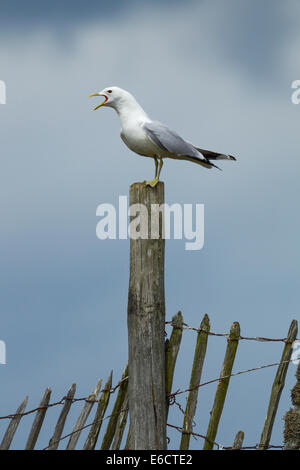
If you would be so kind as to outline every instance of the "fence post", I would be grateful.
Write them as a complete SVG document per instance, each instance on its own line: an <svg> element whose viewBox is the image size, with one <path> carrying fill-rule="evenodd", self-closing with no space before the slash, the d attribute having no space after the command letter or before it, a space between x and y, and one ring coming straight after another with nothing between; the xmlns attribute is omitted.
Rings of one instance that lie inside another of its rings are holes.
<svg viewBox="0 0 300 470"><path fill-rule="evenodd" d="M290 326L287 338L281 358L273 384L263 430L261 436L259 450L267 449L269 444L278 407L281 395L283 389L285 384L285 380L289 365L293 349L293 343L297 337L298 329L298 324L296 320L293 320Z"/></svg>
<svg viewBox="0 0 300 470"><path fill-rule="evenodd" d="M129 377L128 385L129 399L130 433L130 450L166 449L166 400L165 377L165 306L164 283L164 253L163 222L155 224L155 220L159 219L158 211L151 216L151 206L157 209L164 201L164 184L160 181L154 189L143 183L134 183L130 188L130 274L128 304ZM133 230L139 226L140 237L136 237Z"/></svg>
<svg viewBox="0 0 300 470"><path fill-rule="evenodd" d="M172 324L173 328L172 333L169 340L166 341L166 394L167 398L166 413L166 419L168 418L169 404L169 396L171 392L174 375L175 366L181 342L182 336L182 332L183 318L180 310L172 319Z"/></svg>
<svg viewBox="0 0 300 470"><path fill-rule="evenodd" d="M25 450L33 450L37 441L40 432L45 416L48 406L51 394L51 390L50 388L46 388L46 389L43 396L38 408L39 408L34 419L26 444Z"/></svg>
<svg viewBox="0 0 300 470"><path fill-rule="evenodd" d="M240 450L243 444L244 438L244 432L242 431L238 431L238 433L236 434L232 448L232 450Z"/></svg>
<svg viewBox="0 0 300 470"><path fill-rule="evenodd" d="M53 434L49 442L48 449L49 450L57 450L67 417L71 407L76 390L76 385L74 382L69 390L68 390L64 405L60 414Z"/></svg>
<svg viewBox="0 0 300 470"><path fill-rule="evenodd" d="M188 450L189 448L190 439L193 426L193 421L196 411L199 387L207 347L208 335L210 328L210 323L208 315L206 313L200 325L200 329L197 335L197 339L191 375L190 384L189 386L190 390L188 395L183 424L183 429L180 446L180 450Z"/></svg>
<svg viewBox="0 0 300 470"><path fill-rule="evenodd" d="M18 408L16 412L16 415L20 414L18 415L20 416L13 417L10 422L8 427L5 433L2 441L0 446L0 450L9 450L12 441L18 426L22 417L22 413L23 413L27 405L28 400L28 396L27 395L21 404Z"/></svg>
<svg viewBox="0 0 300 470"><path fill-rule="evenodd" d="M215 436L216 438L219 423L223 409L225 401L234 362L240 336L240 326L238 322L234 322L231 327L229 337L227 341L227 346L219 381L216 392L207 432L203 450L212 450L214 446Z"/></svg>

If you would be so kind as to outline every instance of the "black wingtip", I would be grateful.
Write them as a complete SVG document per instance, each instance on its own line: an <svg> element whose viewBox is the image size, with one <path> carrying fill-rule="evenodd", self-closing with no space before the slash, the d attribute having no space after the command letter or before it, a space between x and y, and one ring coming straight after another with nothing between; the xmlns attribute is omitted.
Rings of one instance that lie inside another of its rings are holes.
<svg viewBox="0 0 300 470"><path fill-rule="evenodd" d="M210 161L209 160L209 164L213 167L221 171L223 171L221 168L214 164Z"/></svg>
<svg viewBox="0 0 300 470"><path fill-rule="evenodd" d="M229 154L230 159L234 161L238 161L237 160L234 156L230 155Z"/></svg>

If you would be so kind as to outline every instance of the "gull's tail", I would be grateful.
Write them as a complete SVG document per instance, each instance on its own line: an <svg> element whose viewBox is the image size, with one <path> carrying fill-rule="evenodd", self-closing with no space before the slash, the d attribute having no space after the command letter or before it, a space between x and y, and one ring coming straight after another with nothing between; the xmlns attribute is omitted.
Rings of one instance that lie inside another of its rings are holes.
<svg viewBox="0 0 300 470"><path fill-rule="evenodd" d="M236 159L234 156L226 154L219 153L195 147L197 151L201 153L207 161L208 160L231 160L236 161Z"/></svg>
<svg viewBox="0 0 300 470"><path fill-rule="evenodd" d="M231 155L219 153L207 150L202 149L197 147L193 147L205 158L191 157L187 156L183 158L185 159L196 163L207 168L211 168L214 167L222 171L218 166L211 162L211 160L231 160L236 161L235 157Z"/></svg>
<svg viewBox="0 0 300 470"><path fill-rule="evenodd" d="M236 158L231 155L223 154L206 150L201 149L193 146L197 151L200 157L193 155L194 156L188 155L170 155L170 158L178 159L183 160L190 161L198 164L206 168L210 169L213 167L218 169L222 171L218 166L214 164L211 160L232 160L236 161Z"/></svg>

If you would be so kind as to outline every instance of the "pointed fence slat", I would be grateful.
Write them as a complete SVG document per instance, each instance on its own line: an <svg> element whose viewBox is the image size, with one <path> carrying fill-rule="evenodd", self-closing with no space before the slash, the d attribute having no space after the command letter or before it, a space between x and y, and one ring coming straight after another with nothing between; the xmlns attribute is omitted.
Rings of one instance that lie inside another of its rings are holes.
<svg viewBox="0 0 300 470"><path fill-rule="evenodd" d="M232 450L240 450L242 446L244 439L244 432L242 431L238 431L238 433L236 434L232 448Z"/></svg>
<svg viewBox="0 0 300 470"><path fill-rule="evenodd" d="M220 380L218 384L209 423L203 450L212 450L214 446L215 436L216 438L219 423L223 409L225 401L231 375L240 336L240 327L238 322L234 322L232 326L230 332L224 360L220 376Z"/></svg>
<svg viewBox="0 0 300 470"><path fill-rule="evenodd" d="M127 393L128 387L128 364L127 364L123 373L122 377L122 381L120 385L116 400L104 435L101 447L101 450L109 450L114 437L119 415L124 406L124 401Z"/></svg>
<svg viewBox="0 0 300 470"><path fill-rule="evenodd" d="M182 332L183 318L181 312L178 312L172 319L172 324L173 328L171 333L170 340L166 342L166 396L169 397L172 387L174 373L176 361L180 346L182 337ZM167 400L167 407L166 414L168 418L169 404L169 400Z"/></svg>
<svg viewBox="0 0 300 470"><path fill-rule="evenodd" d="M5 433L0 446L0 450L7 450L9 449L14 436L18 426L22 417L23 416L16 416L18 417L13 417L10 422ZM18 408L16 412L16 414L20 414L21 415L24 411L26 407L28 400L28 396L25 397L25 398Z"/></svg>
<svg viewBox="0 0 300 470"><path fill-rule="evenodd" d="M93 423L83 448L85 450L93 450L97 442L99 434L102 424L105 413L110 399L112 383L112 370L106 384L103 390L98 404Z"/></svg>
<svg viewBox="0 0 300 470"><path fill-rule="evenodd" d="M298 324L296 320L293 320L290 326L287 338L287 342L285 344L281 359L281 363L278 367L276 375L273 384L266 417L263 430L261 436L259 450L263 450L267 448L270 442L273 426L279 403L282 391L284 387L285 381L286 376L293 349L293 343L297 336L298 328Z"/></svg>
<svg viewBox="0 0 300 470"><path fill-rule="evenodd" d="M124 450L131 450L130 443L130 423L129 421L128 431L125 445Z"/></svg>
<svg viewBox="0 0 300 470"><path fill-rule="evenodd" d="M33 450L37 441L43 422L45 417L51 394L51 389L47 388L45 391L41 401L39 405L39 408L43 408L45 409L38 410L35 417L25 448L25 450Z"/></svg>
<svg viewBox="0 0 300 470"><path fill-rule="evenodd" d="M75 425L67 445L66 450L74 450L78 441L82 429L85 424L88 417L94 405L99 393L101 386L102 381L100 378L93 392L89 396L86 401L78 418Z"/></svg>
<svg viewBox="0 0 300 470"><path fill-rule="evenodd" d="M118 417L114 439L111 448L113 450L119 450L123 436L124 431L126 426L128 414L128 392L127 390L126 395L123 403L123 407L124 411L121 412Z"/></svg>
<svg viewBox="0 0 300 470"><path fill-rule="evenodd" d="M50 440L48 450L55 450L58 448L59 442L60 439L63 431L66 420L68 414L72 404L72 400L74 397L76 390L76 385L74 382L71 387L67 393L66 399L58 419L53 435Z"/></svg>
<svg viewBox="0 0 300 470"><path fill-rule="evenodd" d="M197 335L197 339L192 370L190 382L190 391L188 395L187 403L184 416L183 429L180 446L180 450L188 450L189 448L190 439L193 425L193 421L196 411L199 388L202 373L203 365L206 353L208 337L208 333L210 330L210 323L208 315L206 313L200 325L200 330Z"/></svg>

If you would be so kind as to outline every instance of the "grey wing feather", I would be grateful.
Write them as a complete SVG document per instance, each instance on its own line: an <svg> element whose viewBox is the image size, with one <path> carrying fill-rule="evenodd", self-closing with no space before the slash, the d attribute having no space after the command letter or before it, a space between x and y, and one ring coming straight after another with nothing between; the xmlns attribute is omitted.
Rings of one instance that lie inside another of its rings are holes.
<svg viewBox="0 0 300 470"><path fill-rule="evenodd" d="M214 167L220 169L218 166L211 162L211 160L236 160L234 156L213 152L196 147L179 136L177 133L158 121L151 121L143 124L143 128L150 139L160 148L170 154L169 157L183 159L195 162L207 168L211 168Z"/></svg>
<svg viewBox="0 0 300 470"><path fill-rule="evenodd" d="M181 156L199 157L199 153L197 149L180 137L177 133L158 121L144 123L143 127L147 134L150 139L163 150L164 150L174 155Z"/></svg>

